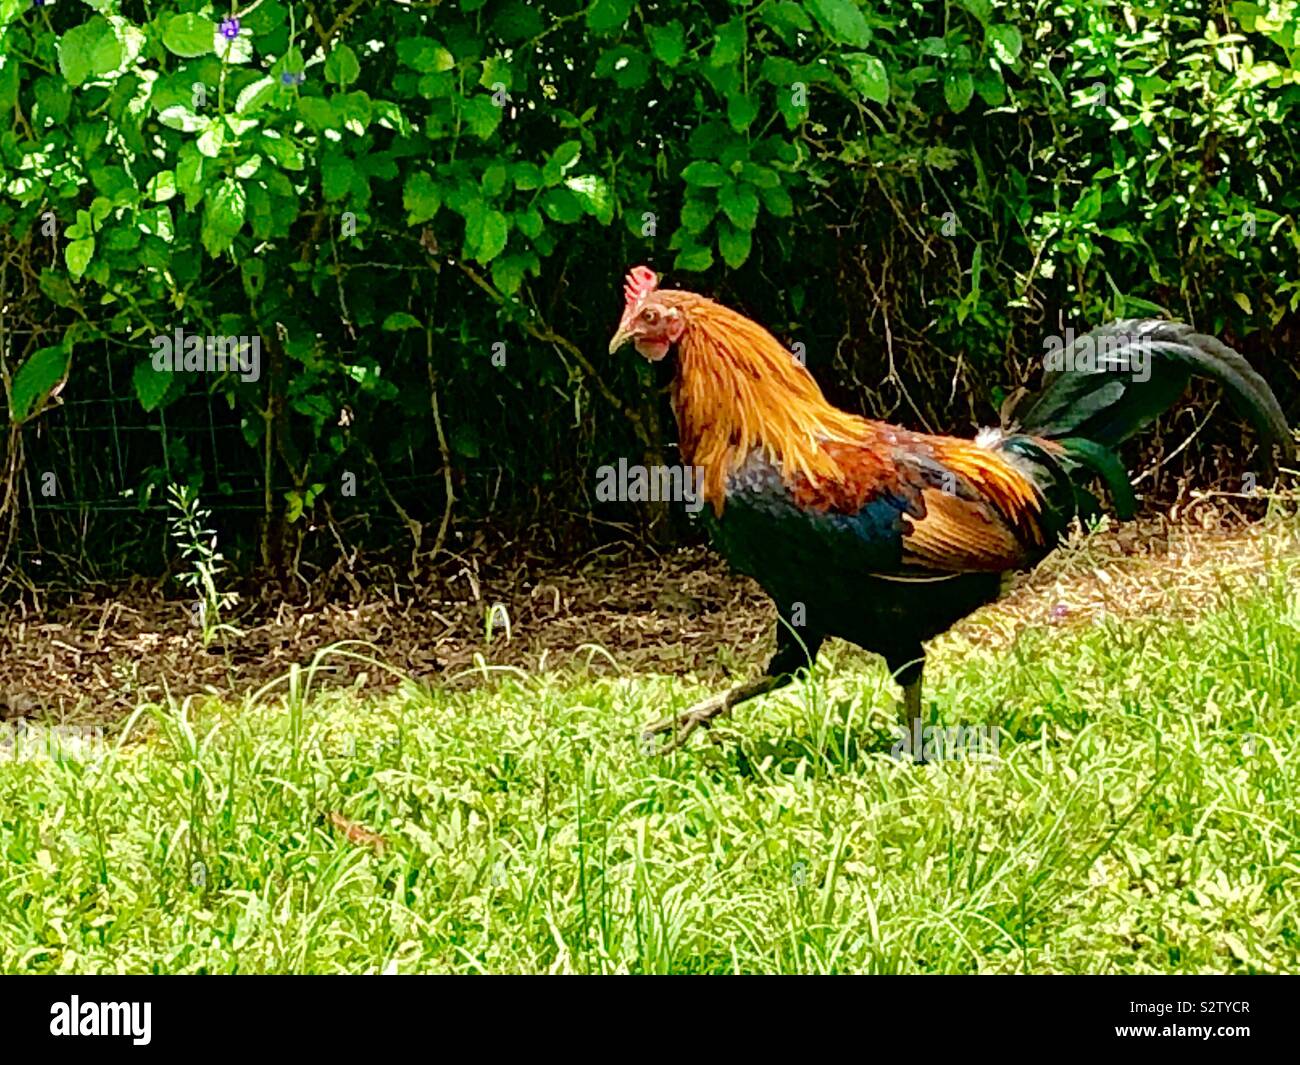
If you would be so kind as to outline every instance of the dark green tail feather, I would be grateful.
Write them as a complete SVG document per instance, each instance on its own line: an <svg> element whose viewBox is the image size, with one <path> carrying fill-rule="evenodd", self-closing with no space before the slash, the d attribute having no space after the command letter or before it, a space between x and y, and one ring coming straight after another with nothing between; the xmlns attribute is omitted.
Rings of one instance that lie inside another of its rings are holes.
<svg viewBox="0 0 1300 1065"><path fill-rule="evenodd" d="M1042 391L1021 404L1017 417L1019 431L1050 439L1078 438L1112 449L1148 425L1173 405L1194 375L1221 382L1235 408L1250 421L1259 434L1271 461L1274 447L1287 462L1294 459L1294 443L1284 415L1269 386L1241 355L1214 337L1196 333L1188 324L1151 319L1128 319L1107 324L1078 339L1060 355L1065 366L1079 366L1090 349L1100 370L1068 369L1049 371ZM1146 359L1145 382L1134 379L1140 375L1133 368Z"/></svg>
<svg viewBox="0 0 1300 1065"><path fill-rule="evenodd" d="M1110 493L1117 516L1122 520L1129 520L1136 514L1136 500L1128 475L1120 458L1113 450L1083 438L1073 437L1057 441L1067 452L1067 471L1073 476L1081 466L1102 479ZM1100 509L1089 492L1085 497L1092 504L1085 509L1095 512Z"/></svg>
<svg viewBox="0 0 1300 1065"><path fill-rule="evenodd" d="M1062 369L1049 370L1042 391L1019 402L1002 446L1034 465L1058 530L1074 516L1086 517L1101 512L1097 499L1083 486L1097 476L1106 485L1119 518L1132 518L1136 503L1128 475L1115 449L1166 411L1179 399L1193 375L1220 381L1236 409L1251 422L1261 437L1271 469L1275 448L1286 463L1295 460L1295 444L1283 413L1269 386L1239 354L1212 336L1197 334L1187 324L1150 319L1114 321L1080 338L1059 353ZM1058 454L1041 446L1041 440L1052 440L1063 450ZM1097 369L1086 369L1089 346Z"/></svg>
<svg viewBox="0 0 1300 1065"><path fill-rule="evenodd" d="M1080 448L1078 439L1055 441L1056 447L1048 446L1043 439L1021 434L1004 436L998 446L1015 456L1020 467L1032 472L1032 478L1042 493L1046 504L1042 513L1050 547L1076 517L1086 522L1103 514L1101 503L1087 487L1096 473L1106 483L1114 502L1114 509L1123 520L1131 517L1134 510L1132 490L1121 462L1113 452L1085 440Z"/></svg>

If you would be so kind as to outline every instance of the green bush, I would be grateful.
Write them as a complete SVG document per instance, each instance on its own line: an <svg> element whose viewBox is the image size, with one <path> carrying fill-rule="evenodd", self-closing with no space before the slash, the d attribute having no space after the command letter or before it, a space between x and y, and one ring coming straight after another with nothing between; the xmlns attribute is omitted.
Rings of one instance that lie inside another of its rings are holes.
<svg viewBox="0 0 1300 1065"><path fill-rule="evenodd" d="M1300 96L1297 0L1224 4L1208 18L1198 0L1115 5L1107 0L642 2L246 3L239 12L205 3L0 0L0 253L0 363L11 425L4 458L3 526L29 551L72 545L110 567L125 541L165 545L165 483L195 487L240 542L236 557L283 569L326 523L362 545L385 541L398 517L428 554L453 500L464 518L546 523L553 546L586 532L586 515L630 516L592 499L593 467L620 455L666 454L672 438L661 396L640 360L605 357L626 267L641 261L753 314L806 355L836 400L867 413L958 432L993 419L1002 391L1035 377L1042 334L1120 314L1174 314L1242 344L1296 412L1296 379L1289 352L1300 306L1300 189L1293 113ZM151 341L184 333L260 339L258 375L158 373ZM325 554L339 541L319 532L307 546Z"/></svg>

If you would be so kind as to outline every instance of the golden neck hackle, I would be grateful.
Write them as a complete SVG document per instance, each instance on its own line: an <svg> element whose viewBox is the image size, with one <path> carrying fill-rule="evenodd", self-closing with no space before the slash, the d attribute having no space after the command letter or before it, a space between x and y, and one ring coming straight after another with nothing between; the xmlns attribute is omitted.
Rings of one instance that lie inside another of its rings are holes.
<svg viewBox="0 0 1300 1065"><path fill-rule="evenodd" d="M726 480L756 447L781 470L788 483L801 474L813 484L840 474L835 458L821 446L826 441L861 441L869 434L869 422L829 405L809 371L765 329L741 315L701 296L672 292L673 301L685 318L686 326L678 347L679 366L674 387L674 402L684 463L704 468L704 496L718 514L722 512Z"/></svg>

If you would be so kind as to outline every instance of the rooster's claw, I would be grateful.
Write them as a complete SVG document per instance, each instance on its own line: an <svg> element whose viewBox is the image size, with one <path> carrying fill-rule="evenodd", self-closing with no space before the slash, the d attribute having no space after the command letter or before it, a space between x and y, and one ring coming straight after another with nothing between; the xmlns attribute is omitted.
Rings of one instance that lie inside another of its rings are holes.
<svg viewBox="0 0 1300 1065"><path fill-rule="evenodd" d="M730 708L729 693L724 693L701 701L682 714L669 716L647 725L642 734L642 746L646 754L666 754L681 747L692 733L701 726L709 727L713 719ZM656 735L669 731L672 737L662 745L656 743Z"/></svg>

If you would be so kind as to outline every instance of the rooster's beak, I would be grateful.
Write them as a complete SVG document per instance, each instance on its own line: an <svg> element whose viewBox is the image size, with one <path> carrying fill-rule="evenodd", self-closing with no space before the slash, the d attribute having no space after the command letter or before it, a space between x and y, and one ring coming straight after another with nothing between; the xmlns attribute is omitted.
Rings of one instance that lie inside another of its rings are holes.
<svg viewBox="0 0 1300 1065"><path fill-rule="evenodd" d="M614 354L626 343L631 339L631 332L626 328L621 325L611 340L608 351L610 355Z"/></svg>

